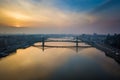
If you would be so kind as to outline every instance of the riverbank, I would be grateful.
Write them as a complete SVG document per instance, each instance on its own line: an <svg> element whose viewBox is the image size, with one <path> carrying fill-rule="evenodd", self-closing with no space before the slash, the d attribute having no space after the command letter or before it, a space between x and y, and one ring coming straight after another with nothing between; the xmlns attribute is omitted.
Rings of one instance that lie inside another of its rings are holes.
<svg viewBox="0 0 120 80"><path fill-rule="evenodd" d="M0 58L7 56L12 53L15 52L16 52L17 49L22 48L26 48L32 45L37 42L40 42L41 40L41 35L3 35L1 36L0 37Z"/></svg>
<svg viewBox="0 0 120 80"><path fill-rule="evenodd" d="M90 45L91 45L96 48L104 52L106 56L108 56L112 58L120 64L120 50L117 49L107 45L103 43L98 43L98 41L92 41L85 39L81 39L82 41Z"/></svg>
<svg viewBox="0 0 120 80"><path fill-rule="evenodd" d="M24 49L28 47L29 47L35 43L27 44L28 43L24 44L21 44L12 46L8 46L8 47L3 49L0 53L0 58L5 57L9 55L14 52L16 52L17 49Z"/></svg>

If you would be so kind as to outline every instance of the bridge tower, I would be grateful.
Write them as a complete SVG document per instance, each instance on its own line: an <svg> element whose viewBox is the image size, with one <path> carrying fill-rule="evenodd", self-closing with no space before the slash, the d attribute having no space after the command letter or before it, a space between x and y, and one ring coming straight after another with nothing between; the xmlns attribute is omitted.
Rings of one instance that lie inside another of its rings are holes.
<svg viewBox="0 0 120 80"><path fill-rule="evenodd" d="M45 41L44 37L42 37L42 49L44 52Z"/></svg>
<svg viewBox="0 0 120 80"><path fill-rule="evenodd" d="M78 41L78 35L76 38L75 44L76 42L76 51L78 54L78 44L79 46Z"/></svg>
<svg viewBox="0 0 120 80"><path fill-rule="evenodd" d="M76 47L78 47L78 35L76 38Z"/></svg>

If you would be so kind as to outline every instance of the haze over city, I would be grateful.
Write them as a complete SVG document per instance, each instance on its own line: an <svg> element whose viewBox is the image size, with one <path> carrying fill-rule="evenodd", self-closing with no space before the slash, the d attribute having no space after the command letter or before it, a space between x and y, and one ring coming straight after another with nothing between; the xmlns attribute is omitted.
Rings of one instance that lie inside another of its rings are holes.
<svg viewBox="0 0 120 80"><path fill-rule="evenodd" d="M109 33L119 33L120 27L120 5L120 1L118 0L0 0L0 33L10 33L14 34L18 33L33 34L39 33L56 34L66 33L69 34L94 33L98 33L102 34Z"/></svg>

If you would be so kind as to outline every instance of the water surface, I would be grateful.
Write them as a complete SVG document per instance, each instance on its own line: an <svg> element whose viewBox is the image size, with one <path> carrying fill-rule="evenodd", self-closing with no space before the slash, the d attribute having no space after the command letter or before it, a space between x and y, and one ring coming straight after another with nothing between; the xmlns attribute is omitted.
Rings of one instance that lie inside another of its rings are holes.
<svg viewBox="0 0 120 80"><path fill-rule="evenodd" d="M16 53L14 53L11 55L4 58L0 59L0 80L81 80L79 79L86 80L109 80L120 80L120 65L112 59L106 56L105 56L104 52L101 51L93 47L89 48L79 48L77 53L76 51L76 48L45 48L44 52L41 47L36 47L32 46L25 49L18 49ZM47 42L46 45L50 45L54 46L58 45L59 46L71 46L75 45L75 43L63 42ZM79 43L79 45L86 46L88 46L84 43ZM37 43L34 45L41 45L41 43Z"/></svg>

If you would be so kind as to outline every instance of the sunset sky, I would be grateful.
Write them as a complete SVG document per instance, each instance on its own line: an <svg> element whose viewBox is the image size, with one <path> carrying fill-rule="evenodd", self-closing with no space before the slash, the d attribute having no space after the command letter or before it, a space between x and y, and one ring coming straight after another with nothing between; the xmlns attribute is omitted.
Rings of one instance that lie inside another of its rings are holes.
<svg viewBox="0 0 120 80"><path fill-rule="evenodd" d="M28 33L32 34L41 33L52 33L50 34L57 33L72 33L76 34L83 33L95 33L93 32L100 33L119 33L120 31L120 0L0 0L0 33Z"/></svg>

